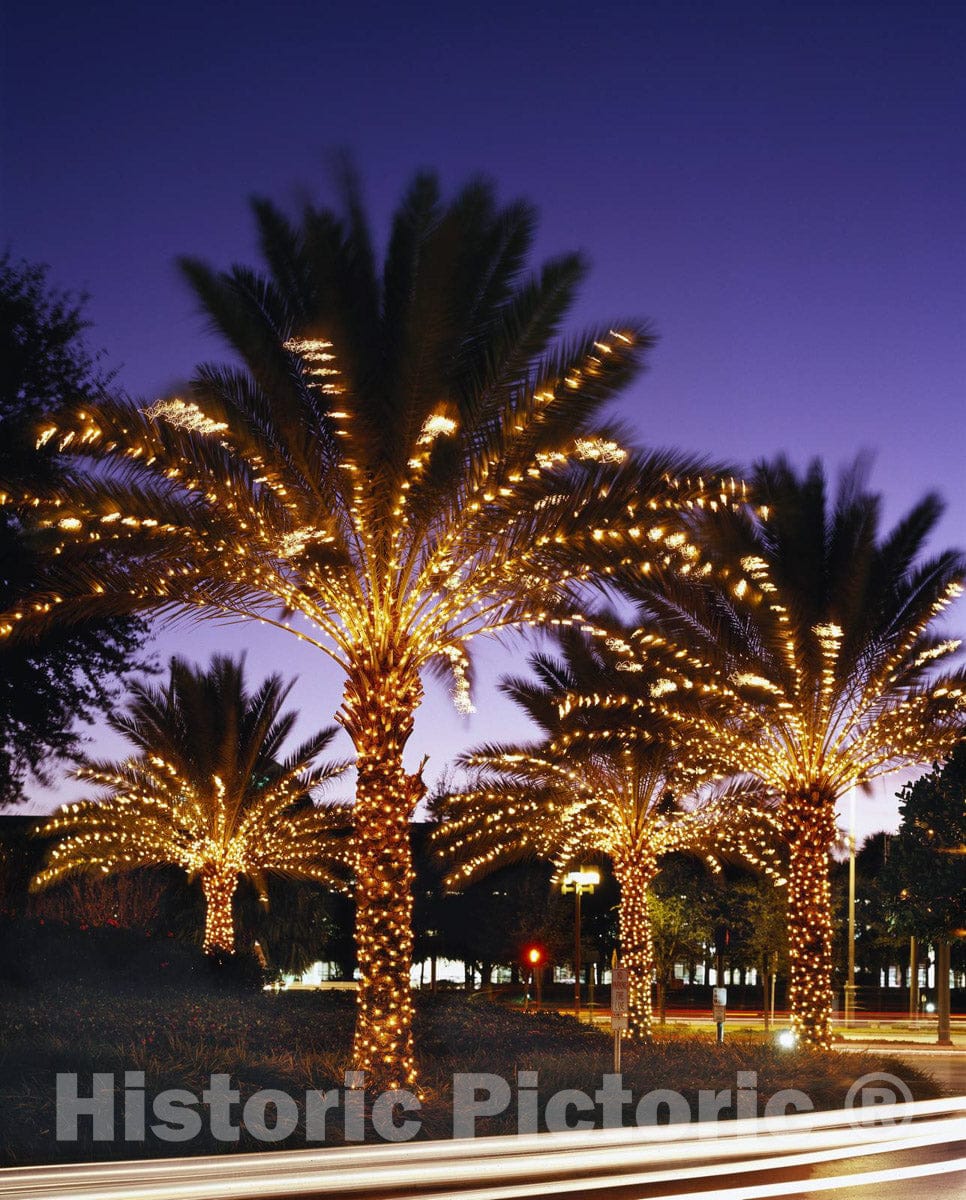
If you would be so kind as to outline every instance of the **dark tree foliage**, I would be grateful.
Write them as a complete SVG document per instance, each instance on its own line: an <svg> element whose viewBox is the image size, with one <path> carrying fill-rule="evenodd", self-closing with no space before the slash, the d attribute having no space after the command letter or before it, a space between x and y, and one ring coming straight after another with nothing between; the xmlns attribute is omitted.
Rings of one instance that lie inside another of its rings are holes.
<svg viewBox="0 0 966 1200"><path fill-rule="evenodd" d="M691 969L706 959L715 927L716 883L703 862L683 853L675 853L667 856L651 888L648 903L652 934L657 1007L661 1025L665 1024L670 989L674 987L674 968L679 962Z"/></svg>
<svg viewBox="0 0 966 1200"><path fill-rule="evenodd" d="M471 964L515 966L523 963L525 950L537 944L544 950L545 962L569 961L572 956L573 936L572 899L561 897L559 889L551 886L549 866L537 863L515 863L507 866L468 886L459 893L444 893L439 899L433 915L438 933L435 949L445 957ZM597 950L587 921L583 930L589 956Z"/></svg>
<svg viewBox="0 0 966 1200"><path fill-rule="evenodd" d="M113 705L127 674L144 667L138 656L146 635L146 625L135 619L109 619L51 628L37 641L0 647L0 805L18 802L30 777L49 784L54 766L77 749L81 739L75 722L90 722ZM79 302L48 287L45 267L13 262L7 254L0 258L0 490L13 494L65 476L65 468L52 447L36 448L38 422L48 412L102 395L110 383L84 345L82 335L86 325ZM37 566L49 534L15 515L10 508L0 506L0 609L7 610L36 585Z"/></svg>
<svg viewBox="0 0 966 1200"><path fill-rule="evenodd" d="M893 900L889 890L889 863L894 843L894 835L881 832L867 837L856 853L855 942L856 982L863 987L878 987L882 972L890 967L906 964L909 956L909 943L892 920ZM848 858L833 864L831 874L835 930L835 955L837 976L844 983L846 978L849 938L848 913Z"/></svg>
<svg viewBox="0 0 966 1200"><path fill-rule="evenodd" d="M265 965L272 974L300 975L318 961L342 963L346 956L346 944L352 941L352 915L340 895L324 890L314 882L275 875L267 886L268 903L262 902L254 888L247 886L240 888L236 915L240 950L252 950L256 940L265 958Z"/></svg>
<svg viewBox="0 0 966 1200"><path fill-rule="evenodd" d="M932 941L942 941L966 936L966 741L961 741L944 764L935 764L930 772L903 787L900 793L901 824L897 836L892 840L885 875L898 933Z"/></svg>

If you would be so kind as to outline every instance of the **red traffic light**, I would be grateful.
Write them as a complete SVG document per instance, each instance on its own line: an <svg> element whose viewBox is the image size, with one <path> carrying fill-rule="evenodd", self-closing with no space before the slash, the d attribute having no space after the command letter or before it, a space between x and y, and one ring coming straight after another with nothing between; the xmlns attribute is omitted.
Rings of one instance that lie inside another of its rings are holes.
<svg viewBox="0 0 966 1200"><path fill-rule="evenodd" d="M542 950L537 947L532 947L526 951L526 958L529 963L535 966L541 962L543 955Z"/></svg>

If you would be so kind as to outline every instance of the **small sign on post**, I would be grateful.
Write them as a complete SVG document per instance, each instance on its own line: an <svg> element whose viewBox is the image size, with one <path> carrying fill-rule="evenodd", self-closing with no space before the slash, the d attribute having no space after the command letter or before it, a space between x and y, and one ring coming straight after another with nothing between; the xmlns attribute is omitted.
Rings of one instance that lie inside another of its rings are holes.
<svg viewBox="0 0 966 1200"><path fill-rule="evenodd" d="M620 1044L621 1034L629 1029L629 968L615 963L612 968L611 991L611 1027L614 1034L614 1073L620 1072L621 1048Z"/></svg>
<svg viewBox="0 0 966 1200"><path fill-rule="evenodd" d="M720 987L713 988L713 1018L716 1025L717 1039L716 1039L719 1044L724 1042L724 1029L727 993L726 988Z"/></svg>

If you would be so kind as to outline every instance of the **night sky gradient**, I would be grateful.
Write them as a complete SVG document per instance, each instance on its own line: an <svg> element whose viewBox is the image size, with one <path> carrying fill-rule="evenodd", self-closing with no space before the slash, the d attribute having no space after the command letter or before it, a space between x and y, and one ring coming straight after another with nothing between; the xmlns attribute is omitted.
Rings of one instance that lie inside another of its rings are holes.
<svg viewBox="0 0 966 1200"><path fill-rule="evenodd" d="M380 236L407 180L418 166L436 167L449 189L479 172L494 178L505 200L522 194L541 208L538 257L581 248L594 264L571 327L599 318L649 317L661 336L650 367L617 407L647 444L672 444L743 464L784 450L800 465L820 454L834 471L863 449L874 454L873 482L892 521L929 487L950 502L936 546L966 543L966 325L966 71L966 5L942 2L544 4L269 3L5 2L2 19L2 130L0 239L16 256L48 263L56 285L90 293L91 338L128 392L150 401L188 377L198 360L221 358L173 264L178 254L200 255L217 265L257 261L246 198L259 193L296 208L301 197L332 198L332 154L344 146L354 155ZM303 711L301 731L329 722L340 701L341 679L322 657L271 631L208 624L165 632L156 643L162 655L248 648L250 672L301 675L292 699ZM418 719L410 757L430 753L430 780L458 750L485 738L519 735L522 721L492 687L501 669L519 669L526 642L479 652L478 715L466 721L435 684ZM894 785L860 804L859 833L895 823ZM32 808L49 808L54 797L36 789ZM99 750L121 750L120 740L98 737ZM56 798L79 794L71 783Z"/></svg>

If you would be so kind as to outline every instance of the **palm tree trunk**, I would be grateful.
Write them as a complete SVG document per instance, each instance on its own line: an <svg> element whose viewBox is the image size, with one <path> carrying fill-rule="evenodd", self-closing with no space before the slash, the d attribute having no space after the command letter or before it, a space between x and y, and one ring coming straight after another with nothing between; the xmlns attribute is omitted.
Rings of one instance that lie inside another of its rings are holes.
<svg viewBox="0 0 966 1200"><path fill-rule="evenodd" d="M790 961L789 1004L792 1025L803 1045L821 1048L830 1048L833 999L832 980L832 926L829 875L829 855L835 837L834 798L825 796L817 790L794 793L787 797L785 807L790 847L788 893L789 957Z"/></svg>
<svg viewBox="0 0 966 1200"><path fill-rule="evenodd" d="M631 861L624 864L615 863L615 874L620 887L620 900L618 914L622 966L628 967L629 1004L628 1037L636 1041L647 1042L652 1038L653 1015L652 995L653 955L647 891L657 871L651 865Z"/></svg>
<svg viewBox="0 0 966 1200"><path fill-rule="evenodd" d="M410 827L412 813L426 791L419 773L407 775L402 764L403 749L412 729L414 711L422 695L418 677L401 683L396 673L388 672L377 677L350 678L340 719L352 737L358 753L358 777L354 814L356 885L356 944L360 976L353 1050L353 1069L368 1072L367 1087L378 1090L415 1085L416 1079L412 1029L413 1012L410 979L413 951L413 872Z"/></svg>
<svg viewBox="0 0 966 1200"><path fill-rule="evenodd" d="M212 954L220 952L231 955L235 953L235 943L232 905L238 877L236 871L223 869L209 864L201 872L202 887L205 900L205 926L203 947L206 953Z"/></svg>

